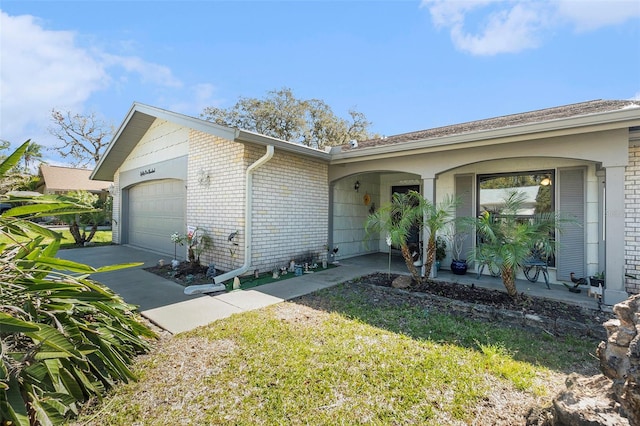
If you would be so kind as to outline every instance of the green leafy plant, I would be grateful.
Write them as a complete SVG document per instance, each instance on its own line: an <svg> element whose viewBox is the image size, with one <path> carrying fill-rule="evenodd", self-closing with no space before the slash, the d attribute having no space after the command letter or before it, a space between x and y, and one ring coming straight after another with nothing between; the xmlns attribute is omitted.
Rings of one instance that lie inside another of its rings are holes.
<svg viewBox="0 0 640 426"><path fill-rule="evenodd" d="M5 212L0 217L0 233L5 237L0 244L0 339L0 416L2 424L31 425L59 424L78 413L80 406L91 398L99 398L119 381L127 382L136 378L129 367L134 356L149 349L148 339L155 336L134 314L135 306L126 303L112 291L89 278L90 274L118 269L137 265L132 263L97 268L54 257L60 245L60 234L39 225L31 220L44 216L82 213L86 211L85 207L64 197L44 196L30 199L27 204L20 205ZM27 145L28 141L0 165L0 177L20 158Z"/></svg>
<svg viewBox="0 0 640 426"><path fill-rule="evenodd" d="M422 282L421 276L413 263L413 258L407 242L410 233L412 228L425 226L429 232L427 243L427 253L425 265L426 270L430 272L436 257L436 242L437 232L444 228L452 219L453 211L458 202L455 198L448 196L440 203L435 204L425 199L422 195L415 191L402 194L394 192L391 203L384 205L376 211L369 215L365 223L365 229L368 236L373 232L381 232L389 237L392 244L399 246L406 264L416 282Z"/></svg>
<svg viewBox="0 0 640 426"><path fill-rule="evenodd" d="M112 200L110 196L105 199L100 199L98 195L85 191L73 191L66 194L63 199L79 206L83 207L84 211L70 214L59 214L57 215L61 221L69 225L69 230L75 241L76 245L83 246L92 240L98 229L98 225L107 221L111 214L111 208ZM88 235L85 229L90 226Z"/></svg>
<svg viewBox="0 0 640 426"><path fill-rule="evenodd" d="M472 219L471 223L475 226L478 238L478 243L476 247L471 253L471 258L480 264L488 265L489 270L499 270L504 285L509 295L515 297L517 293L515 278L517 269L522 268L533 253L537 253L541 258L546 259L555 254L555 232L560 232L562 222L567 222L558 213L548 212L536 214L529 218L524 218L518 215L526 199L526 194L516 191L511 191L505 196L503 206L499 212L484 212L477 218Z"/></svg>

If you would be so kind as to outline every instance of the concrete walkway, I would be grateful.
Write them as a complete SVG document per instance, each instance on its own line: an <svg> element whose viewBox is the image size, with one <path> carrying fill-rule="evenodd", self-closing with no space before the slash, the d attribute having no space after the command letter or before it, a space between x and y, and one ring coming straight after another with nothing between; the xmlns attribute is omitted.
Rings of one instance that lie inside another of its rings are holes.
<svg viewBox="0 0 640 426"><path fill-rule="evenodd" d="M234 314L261 308L319 290L373 272L370 268L346 263L338 268L329 269L264 285L251 289L208 295L188 296L183 293L184 287L143 269L157 264L158 260L162 258L168 260L166 256L126 246L105 246L62 250L58 252L58 257L83 263L96 267L131 262L144 262L141 266L117 271L94 274L91 278L102 283L120 295L128 302L139 306L141 314L162 328L174 334L190 330Z"/></svg>
<svg viewBox="0 0 640 426"><path fill-rule="evenodd" d="M389 267L388 254L375 254L342 260L339 267L325 270L264 285L250 289L210 295L187 296L183 293L184 287L147 271L142 268L153 266L162 258L167 262L169 257L127 246L107 246L62 250L57 253L59 257L87 264L95 267L130 262L143 262L142 266L117 271L94 274L92 278L104 284L120 295L129 303L138 305L142 315L164 329L174 334L194 329L231 315L257 309L288 300L362 276L379 271L387 272ZM517 284L518 291L533 296L550 298L597 309L597 300L587 297L585 289L581 294L570 293L562 284L552 284L550 290L545 287L544 282L533 283L519 280ZM479 279L471 271L464 276L453 275L448 271L440 271L438 279L496 289L505 291L500 279L484 276ZM394 257L391 263L391 273L408 274L402 258Z"/></svg>

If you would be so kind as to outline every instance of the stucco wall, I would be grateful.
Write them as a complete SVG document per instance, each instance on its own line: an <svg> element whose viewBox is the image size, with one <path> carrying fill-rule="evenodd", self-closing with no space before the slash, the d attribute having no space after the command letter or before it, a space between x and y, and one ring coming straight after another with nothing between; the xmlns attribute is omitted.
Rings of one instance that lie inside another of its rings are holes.
<svg viewBox="0 0 640 426"><path fill-rule="evenodd" d="M380 240L379 235L366 236L364 226L365 221L373 204L376 208L381 206L380 177L376 174L362 174L348 177L336 183L333 187L333 247L338 247L337 259L350 257L380 251ZM364 200L365 194L369 194L371 201L369 205L365 205ZM354 186L357 180L360 184L359 191L354 190Z"/></svg>
<svg viewBox="0 0 640 426"><path fill-rule="evenodd" d="M218 269L229 270L239 267L244 261L244 181L245 157L243 145L235 142L197 131L191 131L189 137L189 152L187 174L187 203L186 216L187 226L201 227L212 240L211 248L203 252L200 257L202 264L206 265L213 262ZM238 235L232 242L228 241L229 234L238 231Z"/></svg>
<svg viewBox="0 0 640 426"><path fill-rule="evenodd" d="M253 197L253 246L252 269L267 270L286 265L293 259L301 259L309 254L316 260L326 255L326 247L328 235L328 166L324 162L284 152L276 149L273 158L255 171ZM252 146L246 145L246 157L250 164L265 154L265 147Z"/></svg>
<svg viewBox="0 0 640 426"><path fill-rule="evenodd" d="M629 148L629 162L625 174L625 263L625 273L640 277L640 143L634 143ZM627 291L631 293L640 293L640 280L627 278L626 283Z"/></svg>

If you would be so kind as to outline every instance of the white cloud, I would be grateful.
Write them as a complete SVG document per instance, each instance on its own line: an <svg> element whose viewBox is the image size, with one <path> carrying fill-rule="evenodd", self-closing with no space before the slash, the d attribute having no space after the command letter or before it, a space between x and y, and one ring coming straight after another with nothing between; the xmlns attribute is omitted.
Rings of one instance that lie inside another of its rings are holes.
<svg viewBox="0 0 640 426"><path fill-rule="evenodd" d="M2 46L0 59L2 63L0 74L0 96L2 100L0 107L0 133L3 139L18 137L25 139L24 135L20 135L22 129L31 124L48 122L51 109L62 104L65 108L79 109L84 101L95 91L105 87L108 81L108 76L97 60L85 51L74 45L75 34L68 31L44 31L35 17L27 15L12 17L0 11L0 42Z"/></svg>
<svg viewBox="0 0 640 426"><path fill-rule="evenodd" d="M421 6L429 9L434 25L439 28L448 28L454 45L460 50L476 55L493 55L503 53L514 53L539 46L550 29L568 23L577 31L587 31L606 26L618 24L630 19L640 17L640 3L636 0L585 0L527 1L505 0L454 1L444 0L423 0Z"/></svg>
<svg viewBox="0 0 640 426"><path fill-rule="evenodd" d="M31 15L11 16L0 10L0 62L0 138L17 143L32 137L36 142L47 146L48 133L46 129L51 125L50 114L53 108L67 110L78 113L86 113L84 105L90 102L91 95L101 91L109 90L130 80L137 79L143 84L162 89L179 89L184 85L173 74L170 68L133 56L118 56L100 49L83 47L79 42L81 35L71 31L57 31L45 29L41 21Z"/></svg>
<svg viewBox="0 0 640 426"><path fill-rule="evenodd" d="M598 0L583 0L579 1L571 0L562 0L557 2L557 10L559 15L568 21L572 23L576 31L589 31L606 26L619 24L631 19L640 17L640 3L636 0L614 0L610 1Z"/></svg>

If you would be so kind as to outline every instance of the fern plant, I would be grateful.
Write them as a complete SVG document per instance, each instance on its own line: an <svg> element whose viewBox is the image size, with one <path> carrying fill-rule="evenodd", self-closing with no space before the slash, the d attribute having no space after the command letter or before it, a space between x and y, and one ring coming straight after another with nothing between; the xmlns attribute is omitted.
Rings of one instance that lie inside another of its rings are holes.
<svg viewBox="0 0 640 426"><path fill-rule="evenodd" d="M100 399L104 392L120 381L134 380L135 376L129 367L134 356L149 350L149 340L156 335L140 322L135 312L135 306L128 304L118 295L90 278L90 274L133 266L137 264L123 264L97 268L54 257L60 245L60 234L35 223L31 220L43 216L82 213L86 208L66 199L55 196L20 198L3 196L3 201L17 205L0 216L0 232L5 238L0 247L0 416L2 424L29 425L60 424L77 414L82 404L91 398ZM0 177L21 158L29 140L0 165Z"/></svg>

